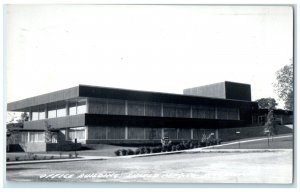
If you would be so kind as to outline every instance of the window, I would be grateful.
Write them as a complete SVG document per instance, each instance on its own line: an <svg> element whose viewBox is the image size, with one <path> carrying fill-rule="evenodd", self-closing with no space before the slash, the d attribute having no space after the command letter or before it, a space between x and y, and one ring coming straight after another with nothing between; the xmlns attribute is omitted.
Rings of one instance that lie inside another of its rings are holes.
<svg viewBox="0 0 300 192"><path fill-rule="evenodd" d="M128 130L128 139L145 139L145 133L144 128L134 127L129 127Z"/></svg>
<svg viewBox="0 0 300 192"><path fill-rule="evenodd" d="M104 126L89 126L88 129L89 130L88 133L89 134L88 137L90 139L105 140L106 138L106 127Z"/></svg>
<svg viewBox="0 0 300 192"><path fill-rule="evenodd" d="M198 118L211 119L215 119L215 108L213 107L203 106L199 105L197 106L193 106L192 108L192 112L193 118Z"/></svg>
<svg viewBox="0 0 300 192"><path fill-rule="evenodd" d="M217 118L219 119L223 119L238 120L239 118L239 110L236 108L217 108Z"/></svg>
<svg viewBox="0 0 300 192"><path fill-rule="evenodd" d="M69 115L72 115L83 114L87 112L87 108L86 101L80 101L78 102L70 102L69 105ZM65 110L66 112L65 108L61 115L65 115Z"/></svg>
<svg viewBox="0 0 300 192"><path fill-rule="evenodd" d="M170 140L175 139L177 139L177 129L175 128L164 128L164 137L169 137Z"/></svg>
<svg viewBox="0 0 300 192"><path fill-rule="evenodd" d="M77 139L78 140L84 140L85 138L85 127L77 127L75 128L69 128L68 131L68 140L75 140L76 137Z"/></svg>
<svg viewBox="0 0 300 192"><path fill-rule="evenodd" d="M105 99L97 99L93 100L95 99L90 99L88 100L89 104L89 113L94 114L106 114L108 113L107 108L108 108L107 105L107 100ZM125 109L124 110L125 112Z"/></svg>
<svg viewBox="0 0 300 192"><path fill-rule="evenodd" d="M39 114L39 118L40 120L45 119L45 111L40 111Z"/></svg>
<svg viewBox="0 0 300 192"><path fill-rule="evenodd" d="M74 101L73 103L69 103L69 115L76 115L77 113L77 109L76 104Z"/></svg>
<svg viewBox="0 0 300 192"><path fill-rule="evenodd" d="M190 116L190 106L186 105L177 105L176 108L176 117L189 118Z"/></svg>
<svg viewBox="0 0 300 192"><path fill-rule="evenodd" d="M30 138L29 142L45 142L45 133L43 132L29 132L29 140Z"/></svg>
<svg viewBox="0 0 300 192"><path fill-rule="evenodd" d="M226 108L217 108L217 118L220 119L228 119L228 112Z"/></svg>
<svg viewBox="0 0 300 192"><path fill-rule="evenodd" d="M32 112L32 121L36 120L40 119L38 118L39 114L38 112Z"/></svg>
<svg viewBox="0 0 300 192"><path fill-rule="evenodd" d="M123 115L125 115L125 101L117 100L108 100L108 114Z"/></svg>
<svg viewBox="0 0 300 192"><path fill-rule="evenodd" d="M239 110L236 108L229 108L228 111L228 119L237 120L239 119Z"/></svg>
<svg viewBox="0 0 300 192"><path fill-rule="evenodd" d="M176 117L176 106L171 104L163 104L163 116L166 117Z"/></svg>
<svg viewBox="0 0 300 192"><path fill-rule="evenodd" d="M191 139L191 129L187 128L180 128L178 131L178 139Z"/></svg>
<svg viewBox="0 0 300 192"><path fill-rule="evenodd" d="M145 138L148 139L152 140L153 139L161 139L162 137L161 138L162 129L160 128L145 128Z"/></svg>
<svg viewBox="0 0 300 192"><path fill-rule="evenodd" d="M145 115L148 116L161 116L161 105L157 103L145 103Z"/></svg>
<svg viewBox="0 0 300 192"><path fill-rule="evenodd" d="M137 102L129 101L128 104L128 115L130 115L143 116L144 114L144 103L142 102Z"/></svg>
<svg viewBox="0 0 300 192"><path fill-rule="evenodd" d="M51 105L53 106L48 106L48 118L56 118L56 105Z"/></svg>
<svg viewBox="0 0 300 192"><path fill-rule="evenodd" d="M205 134L205 130L204 129L194 128L193 131L193 139L196 139L201 140L204 134Z"/></svg>
<svg viewBox="0 0 300 192"><path fill-rule="evenodd" d="M61 117L66 116L66 104L61 104L57 105L57 117Z"/></svg>
<svg viewBox="0 0 300 192"><path fill-rule="evenodd" d="M86 113L86 102L85 101L81 101L77 103L77 114L82 114Z"/></svg>
<svg viewBox="0 0 300 192"><path fill-rule="evenodd" d="M21 132L21 142L24 143L28 142L28 132Z"/></svg>
<svg viewBox="0 0 300 192"><path fill-rule="evenodd" d="M125 127L107 127L107 139L125 139Z"/></svg>

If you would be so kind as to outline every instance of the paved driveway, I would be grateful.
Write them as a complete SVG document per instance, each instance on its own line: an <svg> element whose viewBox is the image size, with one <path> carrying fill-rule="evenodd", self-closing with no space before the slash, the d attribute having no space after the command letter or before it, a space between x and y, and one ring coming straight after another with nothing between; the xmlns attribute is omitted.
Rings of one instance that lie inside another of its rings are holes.
<svg viewBox="0 0 300 192"><path fill-rule="evenodd" d="M101 160L74 162L51 163L20 165L7 166L7 179L11 181L24 181L83 182L152 182L191 183L290 183L292 180L292 149L283 149L278 151L266 152L230 153L206 153L180 154L145 157L129 159L121 159Z"/></svg>

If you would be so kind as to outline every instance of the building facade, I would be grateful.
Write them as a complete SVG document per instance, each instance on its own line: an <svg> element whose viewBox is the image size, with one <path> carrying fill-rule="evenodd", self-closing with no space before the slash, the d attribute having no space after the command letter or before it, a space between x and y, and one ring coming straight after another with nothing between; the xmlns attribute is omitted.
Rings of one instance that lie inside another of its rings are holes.
<svg viewBox="0 0 300 192"><path fill-rule="evenodd" d="M247 126L253 122L252 112L258 109L257 103L245 98L244 92L241 92L241 99L239 99L239 93L235 93L235 99L207 97L183 94L175 94L152 92L130 90L92 86L80 85L75 87L17 101L8 104L8 111L12 111L27 112L30 116L29 121L24 121L24 126L13 143L34 143L45 142L45 138L48 137L47 132L51 132L50 137L50 143L65 143L77 141L83 144L107 143L112 144L131 144L138 143L142 144L153 143L160 143L161 137L168 137L174 142L179 142L183 140L198 140L202 138L204 134L214 133L216 137L219 137L218 132L221 129ZM235 92L240 88L236 87Z"/></svg>

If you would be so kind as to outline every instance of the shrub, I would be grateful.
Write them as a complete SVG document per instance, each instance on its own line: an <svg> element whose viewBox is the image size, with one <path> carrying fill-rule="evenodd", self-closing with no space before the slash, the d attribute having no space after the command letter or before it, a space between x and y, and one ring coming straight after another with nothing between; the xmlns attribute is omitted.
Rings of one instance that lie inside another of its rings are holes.
<svg viewBox="0 0 300 192"><path fill-rule="evenodd" d="M125 156L127 155L127 150L126 149L122 149L121 152L122 155Z"/></svg>
<svg viewBox="0 0 300 192"><path fill-rule="evenodd" d="M190 141L189 148L189 149L193 149L194 148L194 144L191 142Z"/></svg>
<svg viewBox="0 0 300 192"><path fill-rule="evenodd" d="M147 149L144 147L143 146L140 150L140 154L144 154L147 153Z"/></svg>
<svg viewBox="0 0 300 192"><path fill-rule="evenodd" d="M43 159L46 160L47 158L47 156L44 156Z"/></svg>
<svg viewBox="0 0 300 192"><path fill-rule="evenodd" d="M160 153L162 150L162 148L160 147L155 147L152 149L152 153Z"/></svg>
<svg viewBox="0 0 300 192"><path fill-rule="evenodd" d="M121 150L119 150L121 149L117 150L114 152L116 156L120 156L121 154Z"/></svg>
<svg viewBox="0 0 300 192"><path fill-rule="evenodd" d="M130 155L134 155L134 151L130 149L128 149L128 153L126 154Z"/></svg>
<svg viewBox="0 0 300 192"><path fill-rule="evenodd" d="M168 147L167 146L163 146L162 148L162 152L167 152L168 151Z"/></svg>
<svg viewBox="0 0 300 192"><path fill-rule="evenodd" d="M156 147L152 147L154 148L151 148L151 153L157 153L157 151Z"/></svg>
<svg viewBox="0 0 300 192"><path fill-rule="evenodd" d="M147 151L145 152L149 154L150 152L151 154L151 149L148 147L144 149Z"/></svg>
<svg viewBox="0 0 300 192"><path fill-rule="evenodd" d="M176 151L177 149L176 150L176 145L173 145L172 147L172 151Z"/></svg>
<svg viewBox="0 0 300 192"><path fill-rule="evenodd" d="M178 151L182 150L182 146L179 144L176 145L176 150Z"/></svg>
<svg viewBox="0 0 300 192"><path fill-rule="evenodd" d="M206 145L207 147L206 142L200 142L200 147L206 147Z"/></svg>
<svg viewBox="0 0 300 192"><path fill-rule="evenodd" d="M157 151L158 153L162 152L162 147L157 147Z"/></svg>
<svg viewBox="0 0 300 192"><path fill-rule="evenodd" d="M16 156L15 159L15 161L19 161L20 157Z"/></svg>
<svg viewBox="0 0 300 192"><path fill-rule="evenodd" d="M28 153L27 154L28 159L33 159L34 154L30 152Z"/></svg>
<svg viewBox="0 0 300 192"><path fill-rule="evenodd" d="M135 153L136 155L141 154L141 149L139 148L135 150Z"/></svg>
<svg viewBox="0 0 300 192"><path fill-rule="evenodd" d="M50 159L54 159L54 156L50 156Z"/></svg>
<svg viewBox="0 0 300 192"><path fill-rule="evenodd" d="M68 158L70 158L74 157L73 156L72 152L71 154L70 152L68 156L70 157Z"/></svg>
<svg viewBox="0 0 300 192"><path fill-rule="evenodd" d="M167 145L167 150L168 152L172 151L172 144L168 144L170 145Z"/></svg>
<svg viewBox="0 0 300 192"><path fill-rule="evenodd" d="M37 160L38 158L38 156L37 155L33 155L32 158L33 160Z"/></svg>

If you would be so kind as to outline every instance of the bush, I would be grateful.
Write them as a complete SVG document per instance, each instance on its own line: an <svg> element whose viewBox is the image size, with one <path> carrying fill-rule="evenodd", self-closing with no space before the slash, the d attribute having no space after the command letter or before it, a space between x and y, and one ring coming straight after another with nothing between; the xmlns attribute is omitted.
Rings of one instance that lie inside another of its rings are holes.
<svg viewBox="0 0 300 192"><path fill-rule="evenodd" d="M122 149L121 152L122 155L125 156L127 155L127 150L126 149Z"/></svg>
<svg viewBox="0 0 300 192"><path fill-rule="evenodd" d="M15 159L15 161L19 161L20 157L16 156Z"/></svg>
<svg viewBox="0 0 300 192"><path fill-rule="evenodd" d="M158 148L155 147L151 148L151 153L157 153L157 149Z"/></svg>
<svg viewBox="0 0 300 192"><path fill-rule="evenodd" d="M144 154L147 153L147 149L144 147L143 146L140 150L140 154Z"/></svg>
<svg viewBox="0 0 300 192"><path fill-rule="evenodd" d="M151 148L147 147L146 149L145 147L146 153L149 153L147 154L151 153Z"/></svg>
<svg viewBox="0 0 300 192"><path fill-rule="evenodd" d="M141 154L141 149L139 148L135 150L135 153L136 155Z"/></svg>
<svg viewBox="0 0 300 192"><path fill-rule="evenodd" d="M152 149L152 153L160 153L162 150L162 148L160 147L155 147Z"/></svg>
<svg viewBox="0 0 300 192"><path fill-rule="evenodd" d="M129 148L127 154L130 155L134 155L134 151L130 149Z"/></svg>
<svg viewBox="0 0 300 192"><path fill-rule="evenodd" d="M195 145L191 142L190 141L189 148L189 149L193 149Z"/></svg>
<svg viewBox="0 0 300 192"><path fill-rule="evenodd" d="M167 145L167 151L170 152L172 151L172 144L168 144L170 145Z"/></svg>
<svg viewBox="0 0 300 192"><path fill-rule="evenodd" d="M38 156L37 155L33 155L32 158L33 160L37 160L38 158Z"/></svg>
<svg viewBox="0 0 300 192"><path fill-rule="evenodd" d="M114 152L116 156L120 156L121 154L121 150L119 150L121 149L117 150Z"/></svg>
<svg viewBox="0 0 300 192"><path fill-rule="evenodd" d="M189 141L187 142L183 142L183 148L186 149L190 149L190 146L191 142Z"/></svg>
<svg viewBox="0 0 300 192"><path fill-rule="evenodd" d="M182 150L182 148L181 144L177 144L176 147L177 152L178 151Z"/></svg>
<svg viewBox="0 0 300 192"><path fill-rule="evenodd" d="M33 159L34 154L30 152L26 154L28 155L27 156L29 160L32 159Z"/></svg>
<svg viewBox="0 0 300 192"><path fill-rule="evenodd" d="M172 151L176 151L178 149L176 147L178 146L174 145L172 147Z"/></svg>
<svg viewBox="0 0 300 192"><path fill-rule="evenodd" d="M206 147L206 145L207 147L206 142L200 142L200 147Z"/></svg>
<svg viewBox="0 0 300 192"><path fill-rule="evenodd" d="M54 159L54 156L50 156L50 159Z"/></svg>
<svg viewBox="0 0 300 192"><path fill-rule="evenodd" d="M69 158L72 158L73 156L73 154L71 153L69 153Z"/></svg>
<svg viewBox="0 0 300 192"><path fill-rule="evenodd" d="M162 148L162 152L167 152L168 151L168 147L167 146L163 146Z"/></svg>

